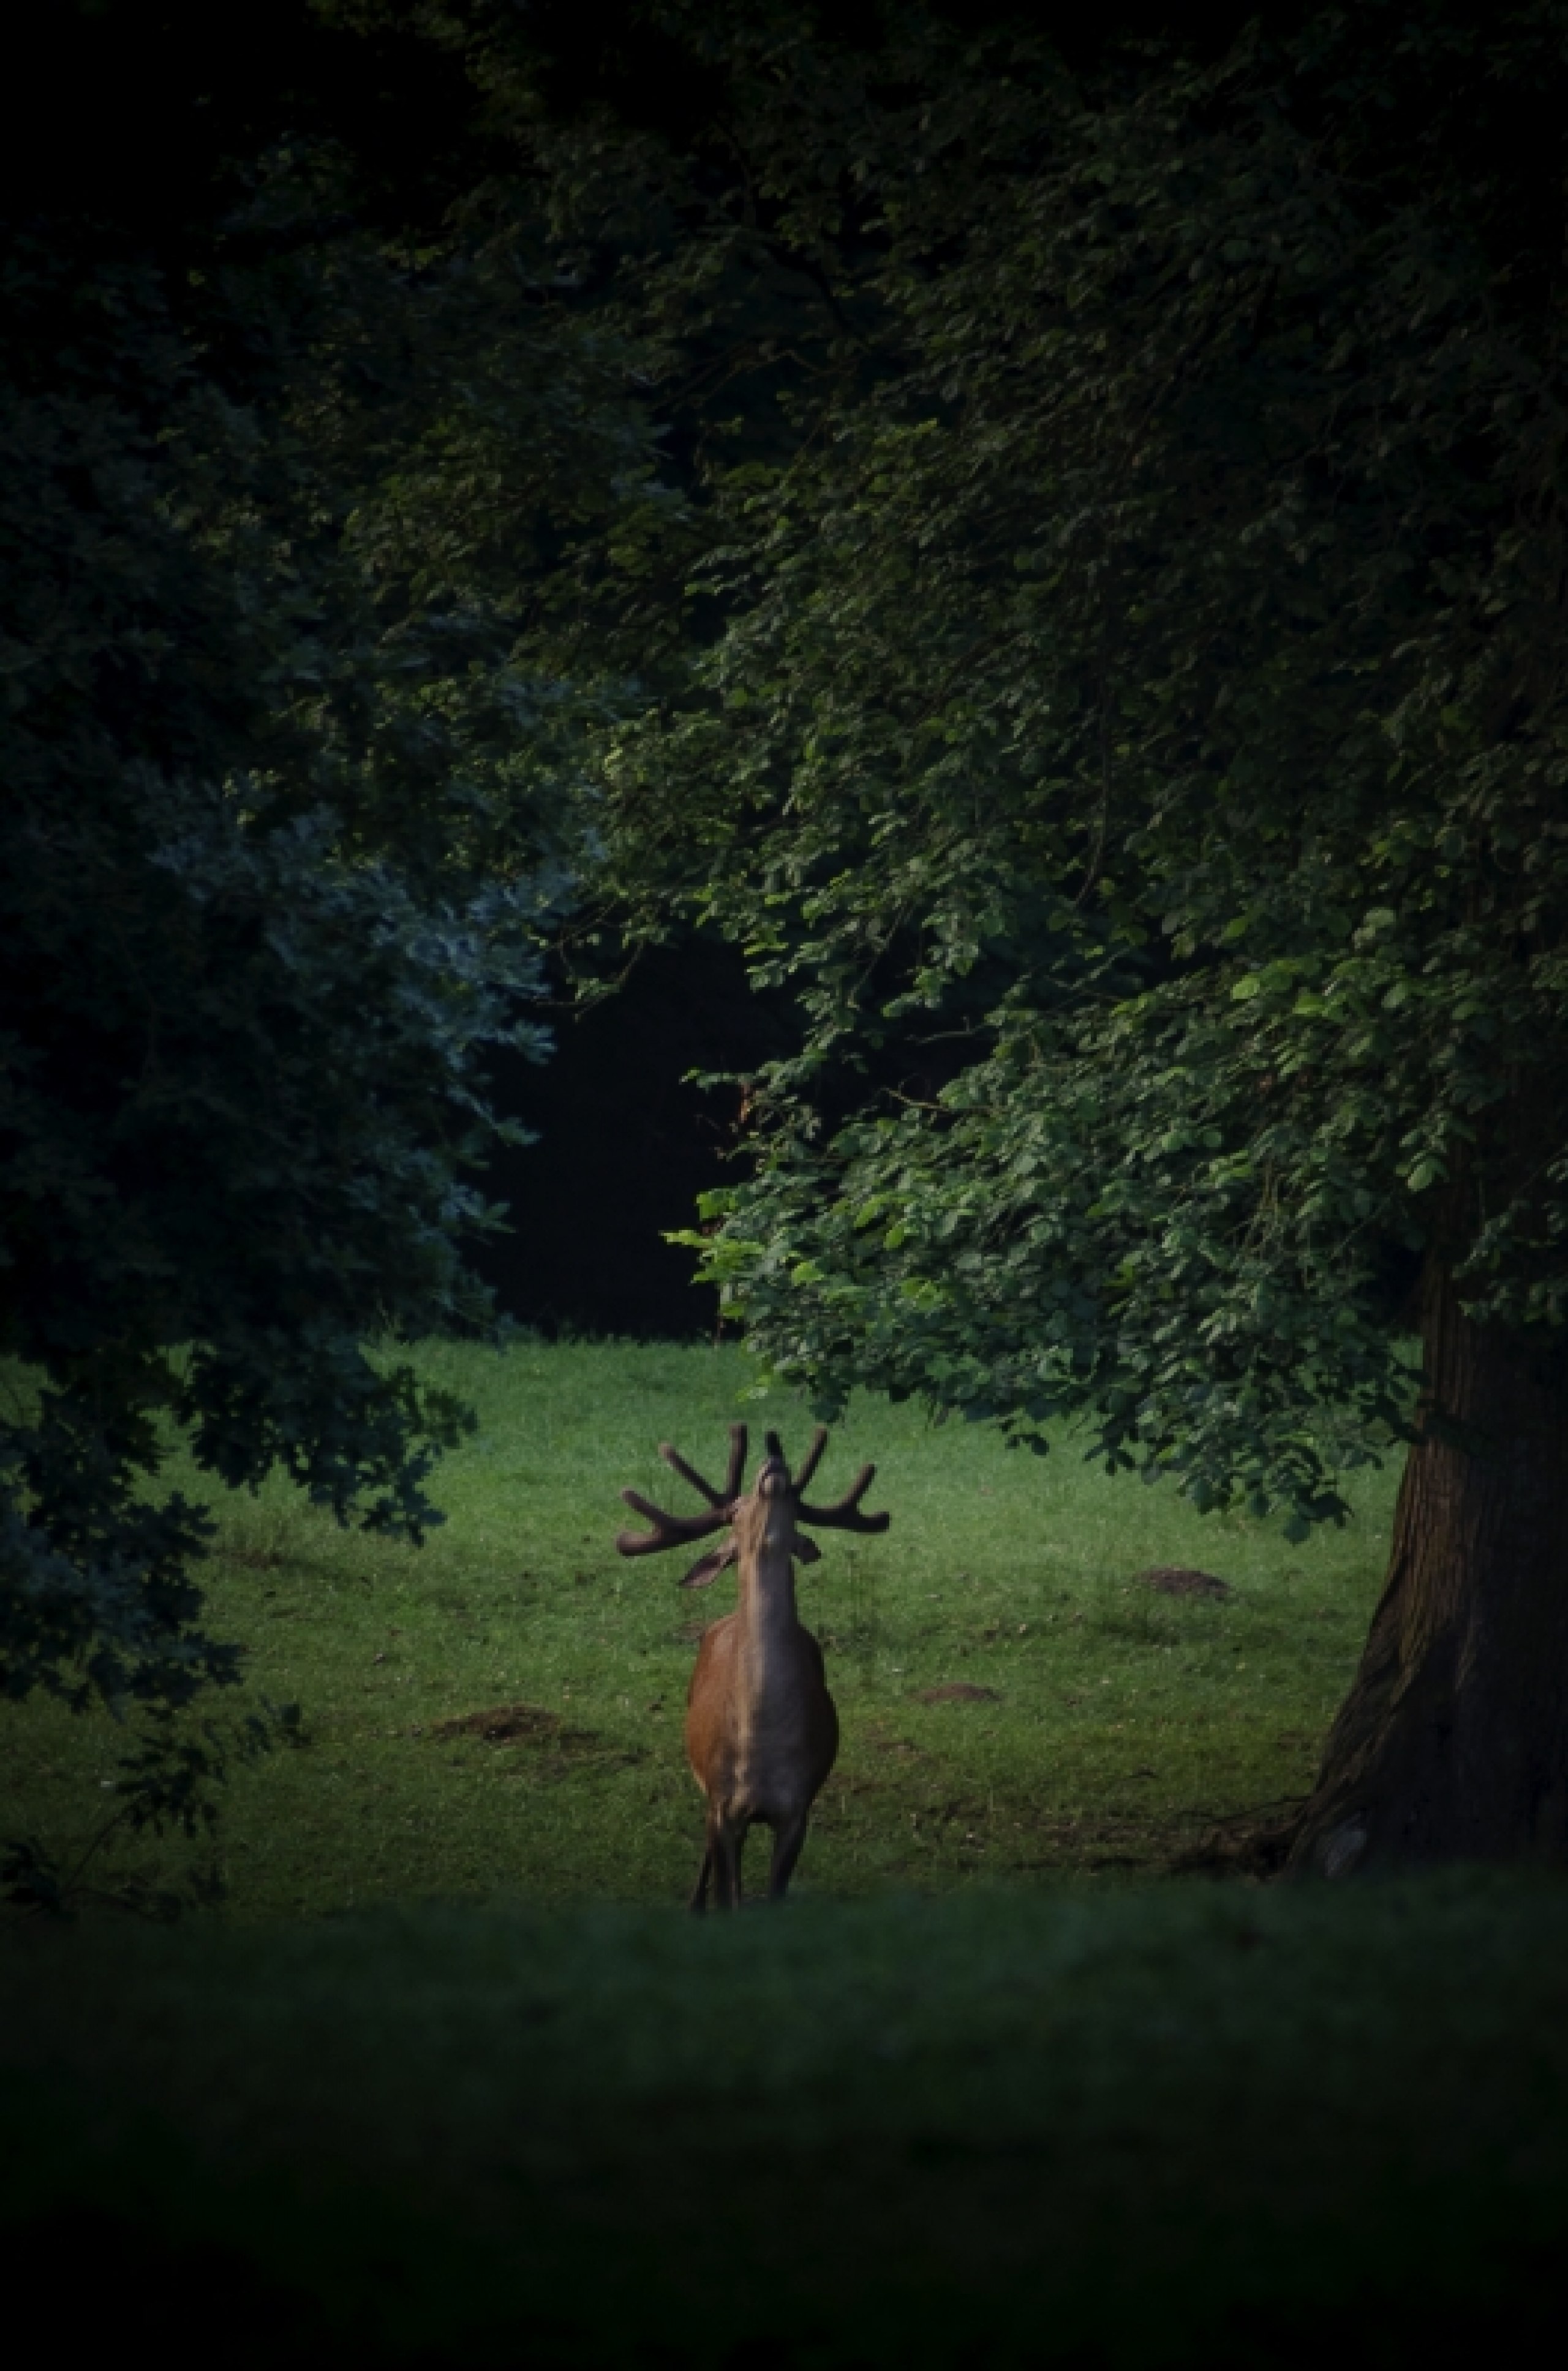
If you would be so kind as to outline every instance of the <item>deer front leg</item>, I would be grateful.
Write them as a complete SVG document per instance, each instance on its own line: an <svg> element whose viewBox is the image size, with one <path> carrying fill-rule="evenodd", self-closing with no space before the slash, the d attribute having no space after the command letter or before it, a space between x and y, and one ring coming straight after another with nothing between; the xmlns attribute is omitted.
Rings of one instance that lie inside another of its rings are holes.
<svg viewBox="0 0 1568 2371"><path fill-rule="evenodd" d="M811 1809L809 1804L775 1827L767 1897L769 1902L778 1902L784 1898L805 1841Z"/></svg>

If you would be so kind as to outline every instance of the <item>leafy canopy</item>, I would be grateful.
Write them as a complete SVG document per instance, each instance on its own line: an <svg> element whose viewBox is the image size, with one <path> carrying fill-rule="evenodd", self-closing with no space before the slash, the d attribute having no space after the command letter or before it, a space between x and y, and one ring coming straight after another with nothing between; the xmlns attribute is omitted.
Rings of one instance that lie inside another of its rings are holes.
<svg viewBox="0 0 1568 2371"><path fill-rule="evenodd" d="M860 75L852 120L767 101L824 76L823 53L775 23L735 68L735 144L767 151L777 240L816 238L868 330L842 369L796 382L794 450L709 470L711 546L694 584L710 630L688 685L605 735L602 765L629 894L686 903L750 948L758 978L792 987L810 1023L800 1056L760 1083L751 1181L712 1199L703 1258L758 1347L831 1409L862 1382L1039 1437L1053 1417L1088 1417L1107 1457L1176 1475L1199 1504L1283 1505L1291 1532L1342 1510L1333 1477L1410 1424L1401 1299L1424 1258L1447 1267L1472 1310L1554 1340L1568 1312L1562 599L1560 197L1568 13L1554 0L1493 13L1381 0L1273 45L1253 32L1216 64L1147 52L1072 78L1027 41L962 42L918 27L883 77Z"/></svg>
<svg viewBox="0 0 1568 2371"><path fill-rule="evenodd" d="M351 158L324 141L274 146L167 245L68 206L14 225L0 261L9 343L0 399L0 1345L16 1375L0 1424L0 1687L172 1714L205 1684L237 1676L237 1650L203 1633L195 1568L210 1527L200 1509L155 1485L171 1424L223 1483L251 1486L281 1467L340 1517L413 1536L436 1517L423 1488L432 1462L468 1419L375 1342L485 1316L459 1238L495 1222L473 1174L497 1124L484 1096L490 1049L547 1050L527 1009L582 849L571 801L576 749L617 697L602 666L571 665L575 543L657 508L647 423L629 400L627 350L556 303L537 222L502 193L439 241L388 233L360 208ZM143 1773L148 1815L188 1816L200 1768L186 1757L163 1790Z"/></svg>

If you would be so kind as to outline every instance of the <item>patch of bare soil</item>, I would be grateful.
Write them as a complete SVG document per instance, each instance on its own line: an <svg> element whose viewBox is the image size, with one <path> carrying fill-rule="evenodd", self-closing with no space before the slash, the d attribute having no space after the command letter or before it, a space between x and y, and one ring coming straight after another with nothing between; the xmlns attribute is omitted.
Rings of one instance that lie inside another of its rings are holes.
<svg viewBox="0 0 1568 2371"><path fill-rule="evenodd" d="M953 1682L919 1692L919 1701L928 1704L952 1702L1000 1702L1000 1692L986 1686L964 1682Z"/></svg>
<svg viewBox="0 0 1568 2371"><path fill-rule="evenodd" d="M549 1709L517 1702L455 1717L432 1725L431 1734L435 1738L477 1737L492 1743L503 1744L552 1742L564 1745L570 1741L587 1743L594 1741L594 1731L566 1729L560 1717Z"/></svg>
<svg viewBox="0 0 1568 2371"><path fill-rule="evenodd" d="M1216 1576L1193 1568L1175 1567L1160 1567L1147 1569L1135 1576L1138 1582L1161 1593L1183 1597L1199 1596L1226 1600L1234 1594L1231 1585Z"/></svg>
<svg viewBox="0 0 1568 2371"><path fill-rule="evenodd" d="M432 1724L429 1732L432 1739L449 1741L469 1737L497 1746L523 1746L549 1750L544 1760L529 1765L537 1776L560 1776L569 1758L604 1769L630 1766L646 1759L645 1748L619 1744L592 1729L567 1726L560 1716L550 1709L523 1703L498 1706Z"/></svg>

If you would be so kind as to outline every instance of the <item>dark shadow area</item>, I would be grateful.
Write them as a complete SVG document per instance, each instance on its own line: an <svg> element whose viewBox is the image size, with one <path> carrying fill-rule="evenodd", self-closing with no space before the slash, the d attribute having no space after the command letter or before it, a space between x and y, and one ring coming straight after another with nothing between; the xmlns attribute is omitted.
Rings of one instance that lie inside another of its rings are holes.
<svg viewBox="0 0 1568 2371"><path fill-rule="evenodd" d="M511 1232L478 1248L473 1263L507 1314L552 1336L565 1331L651 1338L688 1338L711 1334L719 1314L713 1290L692 1283L693 1252L663 1240L667 1232L697 1224L697 1197L738 1174L726 1157L735 1139L741 1091L732 1085L705 1090L687 1081L692 1070L747 1072L789 1046L785 1012L751 991L741 954L720 943L690 941L645 954L618 994L582 1012L556 1014L557 1053L542 1069L520 1060L497 1067L497 1105L537 1133L536 1143L501 1152L486 1173L486 1191L509 1207Z"/></svg>
<svg viewBox="0 0 1568 2371"><path fill-rule="evenodd" d="M757 2280L749 2317L763 2327L729 2342L696 2340L689 2358L674 2349L662 2314L640 2331L633 2296L607 2330L582 2299L593 2287L594 2250L583 2233L557 2292L525 2282L509 2311L473 2327L472 2265L437 2220L424 2226L394 2213L377 2234L377 2201L333 2196L330 2210L362 2254L385 2246L383 2329L373 2333L322 2264L282 2280L269 2263L271 2233L258 2235L258 2245L175 2237L94 2204L69 2205L0 2230L0 2278L40 2302L71 2296L69 2323L49 2317L57 2335L66 2327L82 2355L167 2361L176 2331L202 2331L202 2346L225 2371L255 2371L282 2362L306 2371L471 2371L475 2364L529 2365L536 2371L679 2371L683 2362L723 2371L793 2371L808 2363L885 2365L899 2335L849 2319L828 2346L767 2331L768 2319L792 2320L790 2285ZM1199 2361L1214 2371L1420 2371L1445 2359L1533 2371L1557 2361L1554 2265L1544 2250L1498 2250L1495 2294L1487 2299L1426 2299L1399 2288L1319 2309L1210 2307L1200 2356L1189 2352L1191 2329L1173 2330L1169 2352L1156 2340L1138 2354L1149 2371ZM968 2315L958 2303L953 2321L973 2324L970 2340L907 2331L908 2361L925 2371L1113 2371L1120 2349L1060 2342L978 2284ZM450 2275L453 2336L446 2343L429 2333L430 2298L400 2342L395 2301L410 2244L426 2258L425 2273Z"/></svg>

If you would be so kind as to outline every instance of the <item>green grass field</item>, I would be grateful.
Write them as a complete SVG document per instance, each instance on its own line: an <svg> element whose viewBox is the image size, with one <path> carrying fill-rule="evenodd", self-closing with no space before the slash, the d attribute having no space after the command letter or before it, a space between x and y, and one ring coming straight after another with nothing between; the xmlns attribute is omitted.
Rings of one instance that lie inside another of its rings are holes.
<svg viewBox="0 0 1568 2371"><path fill-rule="evenodd" d="M690 1885L701 1806L684 1763L680 1727L696 1631L732 1602L727 1577L709 1592L682 1593L678 1556L628 1563L613 1551L622 1484L685 1504L685 1486L658 1463L656 1442L672 1438L699 1467L722 1470L727 1425L739 1415L803 1449L811 1418L799 1404L745 1398L754 1370L733 1348L524 1344L506 1352L434 1345L419 1361L477 1407L481 1429L436 1477L449 1521L418 1550L341 1531L285 1486L223 1501L211 1579L213 1626L247 1645L255 1694L301 1703L309 1743L238 1774L224 1820L218 1856L235 1917L295 1917L390 1901L493 1897L676 1902ZM798 1889L830 1896L1072 1879L1105 1882L1163 1870L1217 1821L1307 1789L1322 1732L1350 1677L1380 1579L1394 1476L1370 1477L1351 1526L1292 1548L1275 1528L1235 1518L1201 1520L1171 1491L1105 1475L1066 1440L1046 1460L1009 1452L991 1428L930 1426L914 1410L866 1398L837 1429L822 1485L831 1494L870 1458L893 1530L872 1542L825 1535L824 1562L801 1576L801 1604L824 1640L845 1735L841 1761L818 1808ZM111 1722L35 1706L0 1711L0 1833L34 1833L67 1857L81 1852L110 1811L120 1736ZM179 1873L182 1847L109 1839L94 1873L160 1881ZM1137 1583L1142 1569L1199 1566L1233 1585L1229 1600L1171 1599ZM512 1705L547 1716L496 1743L447 1725ZM990 1694L927 1705L925 1691L958 1683Z"/></svg>
<svg viewBox="0 0 1568 2371"><path fill-rule="evenodd" d="M729 1349L531 1345L421 1354L478 1408L481 1431L440 1477L451 1521L420 1552L340 1532L284 1488L220 1505L214 1624L250 1647L252 1693L303 1703L309 1741L240 1772L219 1837L225 1903L167 1931L99 1906L75 1924L0 1923L0 2274L94 2353L167 2352L175 2331L225 2365L529 2365L529 2371L1293 2371L1425 2364L1458 2348L1479 2362L1554 2363L1561 2247L1568 2218L1568 1891L1474 1872L1401 1885L1272 1889L1166 1875L1214 1822L1304 1789L1378 1588L1393 1475L1364 1489L1353 1525L1295 1550L1260 1525L1200 1521L1171 1495L1088 1468L1066 1440L1043 1463L868 1399L838 1430L823 1494L872 1456L894 1531L870 1544L830 1535L801 1594L826 1643L846 1741L788 1910L698 1924L683 1914L701 1824L679 1737L694 1625L727 1601L680 1593L681 1558L627 1563L613 1554L619 1485L678 1491L653 1453L663 1437L713 1471L735 1413L804 1442L804 1412L746 1394L752 1371ZM79 1854L113 1814L117 1732L35 1705L4 1716L1 1827ZM92 1868L104 1890L178 1878L187 1847L110 1835ZM1159 1596L1136 1577L1158 1565L1199 1565L1232 1585L1226 1600Z"/></svg>

